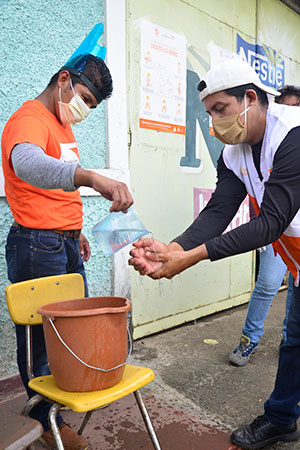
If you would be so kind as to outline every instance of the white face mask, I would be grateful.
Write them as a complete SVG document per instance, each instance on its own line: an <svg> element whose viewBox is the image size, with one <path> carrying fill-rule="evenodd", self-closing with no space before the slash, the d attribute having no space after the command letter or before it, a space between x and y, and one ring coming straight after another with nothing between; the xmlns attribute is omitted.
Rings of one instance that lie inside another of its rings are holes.
<svg viewBox="0 0 300 450"><path fill-rule="evenodd" d="M59 95L60 101L58 101L59 109L60 120L64 126L65 125L71 124L73 125L82 121L86 119L90 113L90 109L82 99L78 93L75 93L72 82L70 78L70 84L74 95L69 103L62 102L61 92L61 88L59 88Z"/></svg>

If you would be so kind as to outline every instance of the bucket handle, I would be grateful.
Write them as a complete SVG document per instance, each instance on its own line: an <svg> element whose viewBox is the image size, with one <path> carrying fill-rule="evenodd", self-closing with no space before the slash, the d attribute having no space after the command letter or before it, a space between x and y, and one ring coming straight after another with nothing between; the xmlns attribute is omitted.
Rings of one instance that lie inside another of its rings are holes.
<svg viewBox="0 0 300 450"><path fill-rule="evenodd" d="M127 325L127 330L129 341L129 350L126 362L125 362L114 367L109 369L106 369L100 368L90 365L79 358L69 347L63 340L55 326L51 318L52 317L48 317L49 321L53 328L57 336L60 341L73 356L80 362L87 367L96 370L106 373L119 368L127 364L130 356L132 352L132 339L129 330L128 326Z"/></svg>

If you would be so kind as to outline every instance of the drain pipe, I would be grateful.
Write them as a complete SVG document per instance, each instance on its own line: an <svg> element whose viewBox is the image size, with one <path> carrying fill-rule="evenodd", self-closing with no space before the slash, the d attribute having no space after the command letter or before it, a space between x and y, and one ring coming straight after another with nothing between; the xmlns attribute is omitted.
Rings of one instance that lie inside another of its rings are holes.
<svg viewBox="0 0 300 450"><path fill-rule="evenodd" d="M258 39L258 16L259 0L256 0L256 6L255 23L255 60L256 58L257 51Z"/></svg>

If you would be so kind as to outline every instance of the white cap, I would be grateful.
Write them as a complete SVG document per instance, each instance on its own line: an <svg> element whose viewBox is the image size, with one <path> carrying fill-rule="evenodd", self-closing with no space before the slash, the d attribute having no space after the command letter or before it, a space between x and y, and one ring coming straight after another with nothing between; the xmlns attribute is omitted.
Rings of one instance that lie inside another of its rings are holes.
<svg viewBox="0 0 300 450"><path fill-rule="evenodd" d="M275 96L280 96L281 94L273 88L265 85L261 82L258 75L251 65L240 59L228 59L214 66L208 71L205 77L198 85L198 89L200 92L200 99L201 101L209 95L232 88L252 83L253 84L268 94Z"/></svg>

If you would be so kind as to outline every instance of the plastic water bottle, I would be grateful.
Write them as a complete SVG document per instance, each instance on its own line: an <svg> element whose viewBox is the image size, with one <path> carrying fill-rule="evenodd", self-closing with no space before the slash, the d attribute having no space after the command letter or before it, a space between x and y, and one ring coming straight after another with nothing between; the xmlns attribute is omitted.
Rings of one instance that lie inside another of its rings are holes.
<svg viewBox="0 0 300 450"><path fill-rule="evenodd" d="M130 208L127 213L119 212L115 212L111 213L93 227L92 233L105 255L112 255L122 248L130 244L146 234L150 233L145 227L139 218L134 208Z"/></svg>

